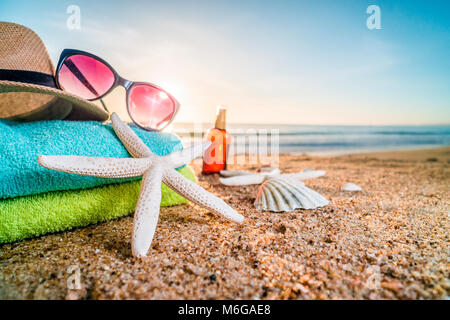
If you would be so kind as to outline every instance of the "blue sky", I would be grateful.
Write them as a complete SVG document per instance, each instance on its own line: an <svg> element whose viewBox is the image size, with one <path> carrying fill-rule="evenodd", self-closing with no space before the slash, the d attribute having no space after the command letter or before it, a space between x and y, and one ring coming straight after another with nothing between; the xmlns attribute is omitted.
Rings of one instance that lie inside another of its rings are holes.
<svg viewBox="0 0 450 320"><path fill-rule="evenodd" d="M156 83L175 95L182 105L177 121L210 121L214 119L216 105L227 105L230 122L245 123L339 124L450 124L450 5L448 1L261 1L139 1L110 3L106 1L0 1L0 20L19 23L34 29L44 40L55 64L63 48L75 48L91 52L104 58L125 78ZM81 30L70 30L66 27L67 7L72 4L81 7ZM369 30L366 25L367 17L366 8L373 4L379 6L381 11L381 30ZM105 100L112 109L126 117L124 92L119 88Z"/></svg>

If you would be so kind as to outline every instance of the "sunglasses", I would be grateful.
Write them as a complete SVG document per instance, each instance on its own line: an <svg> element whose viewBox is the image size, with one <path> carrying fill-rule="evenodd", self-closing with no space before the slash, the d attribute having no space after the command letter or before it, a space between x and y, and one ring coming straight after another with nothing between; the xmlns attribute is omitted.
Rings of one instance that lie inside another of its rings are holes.
<svg viewBox="0 0 450 320"><path fill-rule="evenodd" d="M172 122L179 109L179 102L172 96L161 88L151 83L130 81L123 78L104 60L92 54L77 50L69 49L65 49L61 54L56 71L56 83L59 88L65 91L69 92L89 101L100 100L105 110L110 113L101 99L118 86L123 86L126 90L126 103L129 116L136 125L145 130L152 131L158 131L163 129Z"/></svg>

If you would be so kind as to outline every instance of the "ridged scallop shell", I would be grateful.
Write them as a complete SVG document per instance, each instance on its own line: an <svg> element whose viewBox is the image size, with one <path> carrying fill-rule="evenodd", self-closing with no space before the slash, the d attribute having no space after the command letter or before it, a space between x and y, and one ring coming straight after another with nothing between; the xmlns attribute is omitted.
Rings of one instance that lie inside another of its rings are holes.
<svg viewBox="0 0 450 320"><path fill-rule="evenodd" d="M259 188L257 196L254 204L257 209L262 211L283 212L293 211L296 209L315 209L315 208L327 205L329 201L321 195L313 190L305 186L303 182L290 178L274 178L265 181Z"/></svg>

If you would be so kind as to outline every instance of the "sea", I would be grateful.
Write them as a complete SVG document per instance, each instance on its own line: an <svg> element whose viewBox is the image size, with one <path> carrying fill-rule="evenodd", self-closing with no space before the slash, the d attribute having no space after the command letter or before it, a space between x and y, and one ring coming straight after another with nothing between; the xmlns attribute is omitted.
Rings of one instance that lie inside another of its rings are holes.
<svg viewBox="0 0 450 320"><path fill-rule="evenodd" d="M231 136L229 154L236 154L261 152L261 149L275 150L280 153L322 155L333 155L395 150L430 148L450 145L450 125L432 126L377 126L301 125L275 125L263 124L259 125L239 124L227 124L227 130ZM185 146L202 140L202 135L212 124L205 124L197 125L185 123L175 123L171 131L179 135Z"/></svg>

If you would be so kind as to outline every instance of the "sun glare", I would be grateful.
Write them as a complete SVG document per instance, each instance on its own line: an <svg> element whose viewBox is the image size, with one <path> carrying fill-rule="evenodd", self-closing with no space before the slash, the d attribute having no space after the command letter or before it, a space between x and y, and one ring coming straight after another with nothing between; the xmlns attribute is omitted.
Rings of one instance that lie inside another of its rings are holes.
<svg viewBox="0 0 450 320"><path fill-rule="evenodd" d="M158 85L168 93L174 97L176 99L182 103L183 98L184 100L185 91L182 86L178 85L180 84L174 83L165 82L161 81L163 82L158 82ZM163 98L165 97L160 97Z"/></svg>
<svg viewBox="0 0 450 320"><path fill-rule="evenodd" d="M161 91L159 92L159 96L161 99L165 99L164 100L169 98L167 94L165 92Z"/></svg>

